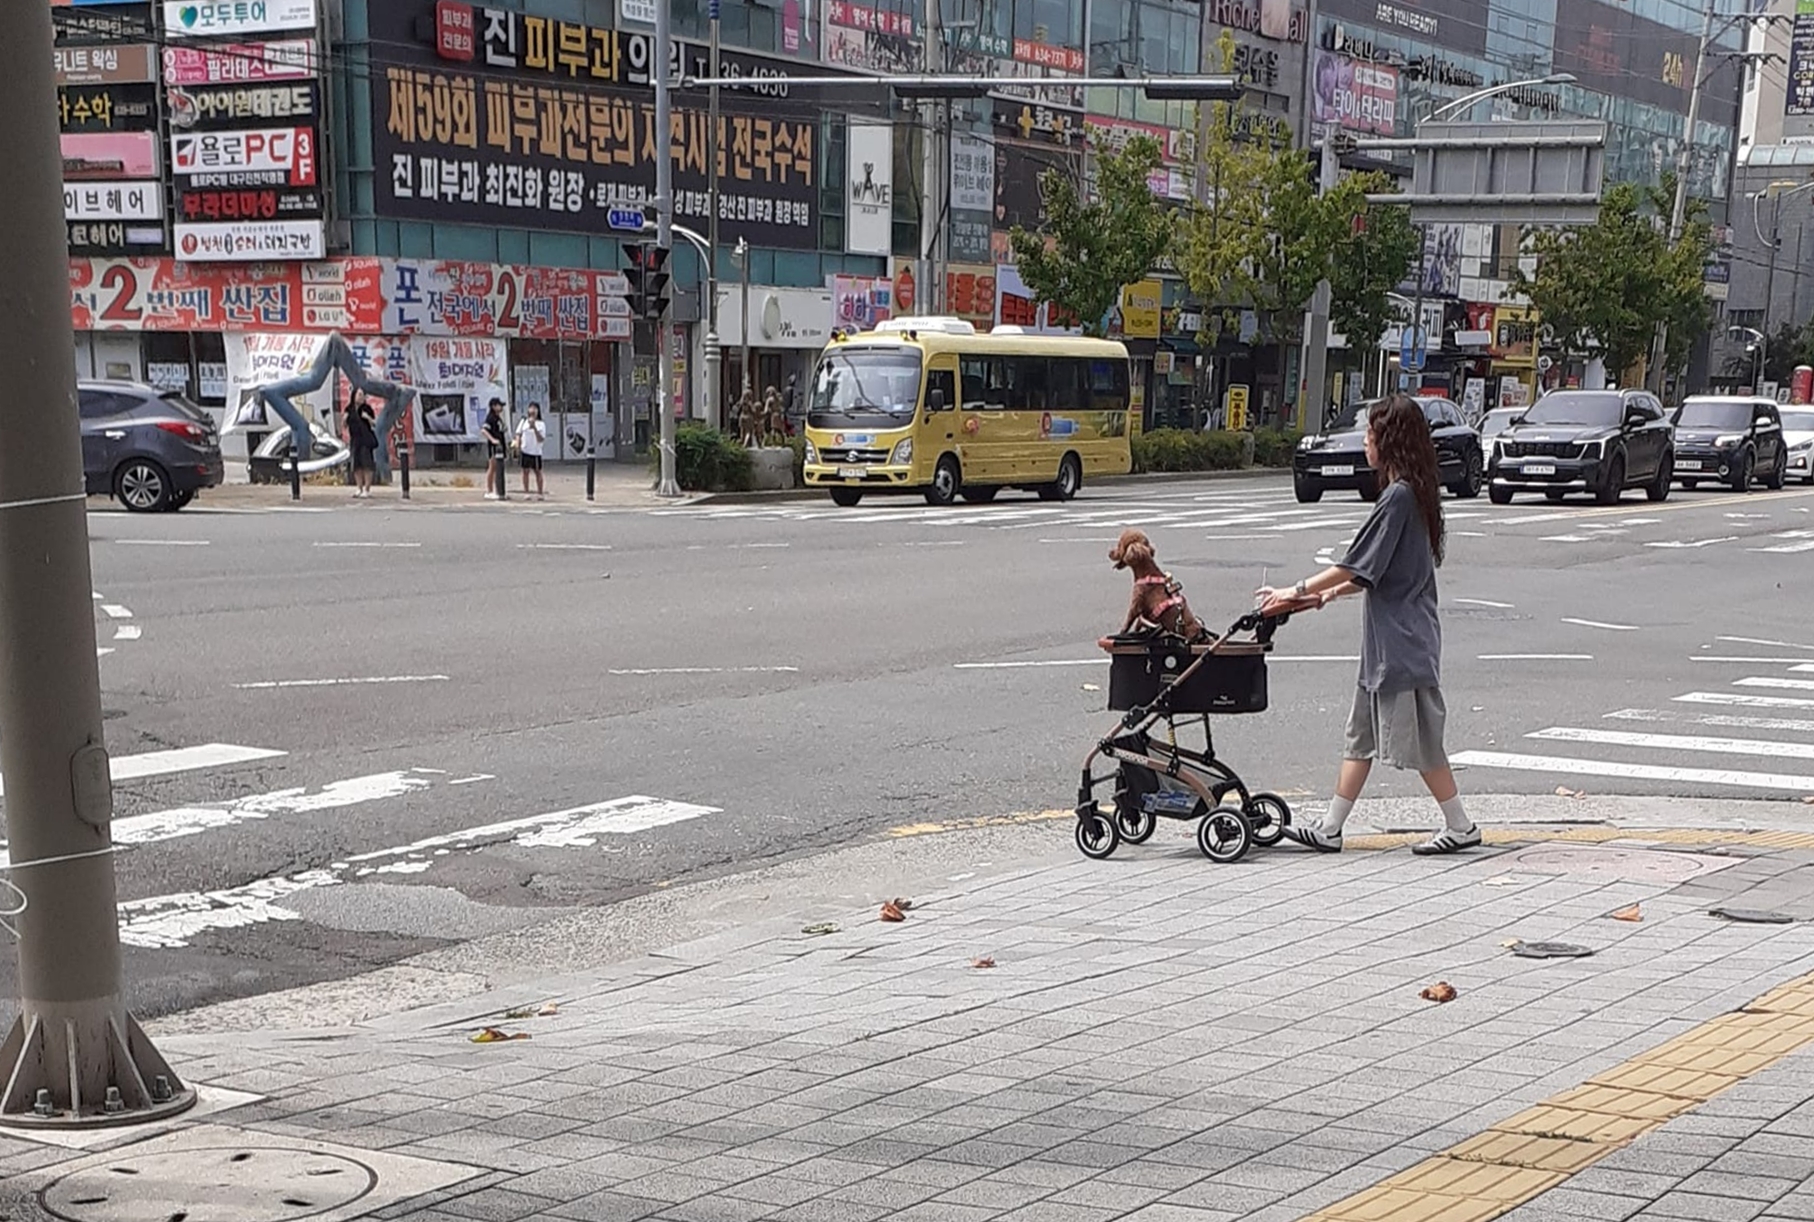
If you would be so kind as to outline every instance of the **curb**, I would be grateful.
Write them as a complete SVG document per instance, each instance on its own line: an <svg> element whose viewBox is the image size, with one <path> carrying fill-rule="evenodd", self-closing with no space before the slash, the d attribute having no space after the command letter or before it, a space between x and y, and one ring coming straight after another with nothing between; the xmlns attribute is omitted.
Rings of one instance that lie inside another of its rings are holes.
<svg viewBox="0 0 1814 1222"><path fill-rule="evenodd" d="M1086 486L1132 487L1147 484L1158 484L1241 481L1290 477L1289 468L1269 468L1255 467L1235 470L1151 473L1096 477L1090 480ZM694 503L710 503L728 505L773 503L824 499L826 495L824 486L770 491L718 492L702 494ZM897 496L912 496L906 493Z"/></svg>

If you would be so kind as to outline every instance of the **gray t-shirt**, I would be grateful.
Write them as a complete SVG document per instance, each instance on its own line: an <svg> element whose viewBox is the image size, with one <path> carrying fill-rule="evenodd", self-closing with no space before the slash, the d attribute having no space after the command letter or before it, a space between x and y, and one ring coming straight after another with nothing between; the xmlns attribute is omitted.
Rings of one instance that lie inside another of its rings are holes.
<svg viewBox="0 0 1814 1222"><path fill-rule="evenodd" d="M1434 559L1425 525L1413 490L1401 481L1387 485L1340 565L1365 592L1359 686L1371 692L1392 693L1439 686L1441 639Z"/></svg>

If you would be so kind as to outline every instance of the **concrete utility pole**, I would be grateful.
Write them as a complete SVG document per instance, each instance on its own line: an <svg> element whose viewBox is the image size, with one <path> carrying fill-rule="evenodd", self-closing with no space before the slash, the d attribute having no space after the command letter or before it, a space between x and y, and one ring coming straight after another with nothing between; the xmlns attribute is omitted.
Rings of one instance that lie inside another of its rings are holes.
<svg viewBox="0 0 1814 1222"><path fill-rule="evenodd" d="M1677 161L1677 171L1668 236L1671 250L1680 239L1685 225L1689 181L1695 136L1704 88L1705 66L1713 33L1716 0L1706 0L1700 37L1698 42L1682 145ZM1660 397L1663 389L1668 330L1666 321L1659 321L1655 330L1647 375L1648 388ZM1615 378L1625 371L1610 371Z"/></svg>
<svg viewBox="0 0 1814 1222"><path fill-rule="evenodd" d="M673 44L671 36L671 0L656 0L654 109L656 168L657 247L670 259L674 208L671 103L671 60ZM682 495L676 478L675 415L669 400L673 390L673 353L668 312L664 310L654 324L658 351L658 385L654 400L660 415L659 451L661 472L656 494L669 498Z"/></svg>
<svg viewBox="0 0 1814 1222"><path fill-rule="evenodd" d="M1328 279L1319 280L1313 294L1306 319L1302 365L1303 389L1298 406L1299 423L1302 430L1309 432L1321 430L1323 423L1328 340L1332 302L1332 286ZM1340 169L1337 132L1330 131L1320 144L1318 194L1326 195L1338 185Z"/></svg>
<svg viewBox="0 0 1814 1222"><path fill-rule="evenodd" d="M0 907L18 908L20 1015L0 1046L0 1123L24 1127L81 1127L149 1119L182 1111L196 1101L125 1009L110 826L113 810L109 763L103 742L69 298L58 129L53 110L52 28L47 5L10 5L0 42L0 112L14 117L0 127L0 164L7 167L13 183L0 197L0 223L10 240L0 244L0 347L8 377L0 402L0 429L34 443L0 446L0 769L4 774L10 875L19 892L0 891Z"/></svg>
<svg viewBox="0 0 1814 1222"><path fill-rule="evenodd" d="M924 141L922 206L925 210L922 228L922 258L919 273L917 314L937 315L944 306L944 288L940 270L943 265L945 218L944 187L949 168L948 158L942 158L943 140L940 119L942 106L948 106L948 101L932 100L925 106L922 136ZM943 54L940 0L927 0L925 8L926 32L924 45L927 75L935 76L943 71Z"/></svg>
<svg viewBox="0 0 1814 1222"><path fill-rule="evenodd" d="M723 152L720 134L720 86L714 82L709 89L708 144L709 215L708 219L706 265L708 323L704 346L706 403L703 415L709 427L722 428L723 405L722 386L723 361L719 325L719 299L716 258L719 246L720 194L719 159ZM720 73L721 0L709 0L710 31L709 72L714 81Z"/></svg>

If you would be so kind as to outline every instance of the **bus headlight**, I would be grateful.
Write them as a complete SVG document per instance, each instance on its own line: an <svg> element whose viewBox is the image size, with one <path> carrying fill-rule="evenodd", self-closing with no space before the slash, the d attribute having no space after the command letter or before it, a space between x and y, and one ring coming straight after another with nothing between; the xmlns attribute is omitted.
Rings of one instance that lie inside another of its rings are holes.
<svg viewBox="0 0 1814 1222"><path fill-rule="evenodd" d="M816 447L811 440L807 439L804 443L804 463L810 465L818 465L820 461Z"/></svg>
<svg viewBox="0 0 1814 1222"><path fill-rule="evenodd" d="M900 440L893 448L889 461L891 465L906 465L912 463L913 447L912 438Z"/></svg>

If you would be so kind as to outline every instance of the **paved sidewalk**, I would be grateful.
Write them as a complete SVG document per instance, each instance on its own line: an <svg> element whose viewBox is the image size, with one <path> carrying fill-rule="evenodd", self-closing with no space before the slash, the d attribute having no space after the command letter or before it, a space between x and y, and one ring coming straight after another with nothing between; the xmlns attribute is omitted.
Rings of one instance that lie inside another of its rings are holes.
<svg viewBox="0 0 1814 1222"><path fill-rule="evenodd" d="M792 925L699 942L626 964L339 1030L159 1038L191 1081L264 1096L97 1156L0 1136L0 1217L42 1217L30 1191L78 1222L150 1218L158 1169L241 1146L371 1167L374 1190L337 1205L328 1163L318 1166L309 1218L393 1217L429 1222L667 1219L671 1222L1234 1222L1607 1218L1814 1219L1814 985L1781 988L1814 972L1814 927L1721 920L1708 908L1749 896L1809 897L1810 838L1804 834L1680 836L1509 845L1451 859L1420 860L1397 848L1320 856L1279 848L1213 867L1170 825L1145 847L918 895L901 924L852 911L837 932L811 936ZM199 1185L178 1206L195 1220L303 1217L300 1207L211 1206ZM1594 950L1590 958L1535 960L1513 955L1509 941L1568 941ZM533 1039L477 1046L467 1037L487 1022ZM504 1011L551 1000L559 1014L505 1021ZM1458 993L1445 1005L1418 996L1441 980Z"/></svg>

